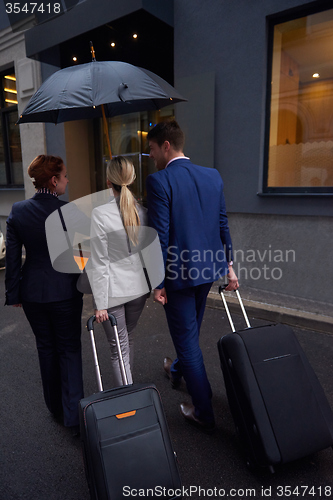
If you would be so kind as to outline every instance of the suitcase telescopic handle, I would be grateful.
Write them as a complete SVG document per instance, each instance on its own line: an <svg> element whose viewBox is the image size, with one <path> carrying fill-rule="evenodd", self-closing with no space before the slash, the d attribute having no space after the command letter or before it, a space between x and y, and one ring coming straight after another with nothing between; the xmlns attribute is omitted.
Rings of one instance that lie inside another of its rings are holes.
<svg viewBox="0 0 333 500"><path fill-rule="evenodd" d="M87 328L90 334L91 342L92 346L95 369L96 378L99 391L103 391L102 379L101 376L98 358L95 339L94 334L94 329L93 324L96 319L95 314L88 319L87 324ZM124 385L128 385L128 380L123 359L119 338L116 319L114 315L108 313L109 319L114 332L116 343L119 359L120 368Z"/></svg>
<svg viewBox="0 0 333 500"><path fill-rule="evenodd" d="M223 302L229 322L233 333L236 331L234 325L230 312L228 305L223 292L227 285L228 284L223 284L225 285L220 285L219 289L219 293ZM242 311L246 324L248 328L252 328L248 318L244 305L239 292L238 289L235 292Z"/></svg>
<svg viewBox="0 0 333 500"><path fill-rule="evenodd" d="M87 328L88 330L92 330L93 328L93 324L96 319L95 315L94 315L90 317L87 322ZM109 319L111 323L112 327L117 326L117 322L115 316L109 313L108 312Z"/></svg>

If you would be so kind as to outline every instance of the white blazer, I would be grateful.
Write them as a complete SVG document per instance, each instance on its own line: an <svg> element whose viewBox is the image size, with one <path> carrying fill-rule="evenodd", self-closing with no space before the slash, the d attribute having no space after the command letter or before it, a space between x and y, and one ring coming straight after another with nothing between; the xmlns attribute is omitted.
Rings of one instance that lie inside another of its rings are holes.
<svg viewBox="0 0 333 500"><path fill-rule="evenodd" d="M139 204L138 209L141 225L139 229L139 246L133 246L128 237L124 227L117 202L118 198L112 198L108 203L93 209L91 217L91 238L90 242L91 256L91 264L87 272L97 310L110 308L127 302L150 292L147 280L144 272L143 265L146 267L152 288L157 286L164 279L164 269L163 258L157 233L151 228L147 228L147 210Z"/></svg>

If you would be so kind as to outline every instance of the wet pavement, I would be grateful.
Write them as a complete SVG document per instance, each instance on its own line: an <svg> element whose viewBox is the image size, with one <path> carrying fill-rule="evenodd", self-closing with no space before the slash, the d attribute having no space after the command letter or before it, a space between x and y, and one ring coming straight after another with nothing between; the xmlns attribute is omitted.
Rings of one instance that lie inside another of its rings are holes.
<svg viewBox="0 0 333 500"><path fill-rule="evenodd" d="M134 382L154 382L160 392L165 410L172 440L176 451L184 490L184 498L200 499L205 498L233 498L310 499L331 498L333 489L333 449L327 449L295 462L277 467L274 476L265 470L253 472L247 468L240 443L237 438L226 397L216 344L219 338L230 331L225 313L211 300L206 310L202 326L201 343L207 371L212 386L217 428L215 434L207 435L189 425L179 413L179 403L190 400L184 382L178 390L173 390L163 372L162 363L165 356L174 357L174 349L169 335L164 312L161 306L148 299L136 332ZM0 419L1 431L0 476L0 500L86 500L90 498L85 476L79 438L73 438L68 430L53 420L44 405L37 356L33 334L22 310L10 307L2 307L0 315L0 335L1 343L0 380L1 394ZM295 327L295 332L322 384L333 408L333 335L311 329ZM92 311L91 297L87 296L84 300L82 347L83 353L85 394L89 395L97 391L90 342L85 325ZM108 389L113 385L109 360L109 349L101 325L96 325L96 336L104 387ZM254 317L251 310L250 319L252 326L267 324L268 320ZM4 271L0 270L0 296L4 296ZM237 313L234 317L236 329L244 326L241 316Z"/></svg>

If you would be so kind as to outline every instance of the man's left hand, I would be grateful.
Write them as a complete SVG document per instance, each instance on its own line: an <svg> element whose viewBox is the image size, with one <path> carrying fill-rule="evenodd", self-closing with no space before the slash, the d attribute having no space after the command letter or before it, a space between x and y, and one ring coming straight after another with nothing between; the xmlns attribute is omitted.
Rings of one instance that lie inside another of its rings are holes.
<svg viewBox="0 0 333 500"><path fill-rule="evenodd" d="M164 305L167 303L167 297L165 288L161 288L163 289L155 289L154 292L154 302L158 302Z"/></svg>
<svg viewBox="0 0 333 500"><path fill-rule="evenodd" d="M239 287L238 279L231 265L228 268L227 280L228 278L228 286L224 289L227 291L233 291L238 289Z"/></svg>

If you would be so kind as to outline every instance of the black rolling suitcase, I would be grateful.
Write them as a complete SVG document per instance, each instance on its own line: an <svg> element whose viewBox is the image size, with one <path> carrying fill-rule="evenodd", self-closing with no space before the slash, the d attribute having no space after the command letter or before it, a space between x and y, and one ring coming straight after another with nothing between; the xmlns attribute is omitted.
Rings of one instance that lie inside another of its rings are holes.
<svg viewBox="0 0 333 500"><path fill-rule="evenodd" d="M79 404L80 420L80 431L84 457L86 474L92 500L115 500L136 496L144 496L169 499L181 498L181 484L176 459L171 442L164 412L158 391L153 384L142 384L125 385L114 389L103 391L93 331L94 316L88 320L87 326L91 337L99 392L81 400ZM115 332L123 380L127 384L127 380L120 348L115 316L108 315Z"/></svg>
<svg viewBox="0 0 333 500"><path fill-rule="evenodd" d="M323 390L291 327L280 324L276 324L251 328L238 289L236 293L248 328L236 333L223 292L223 287L219 289L233 333L224 336L217 342L229 405L238 433L246 451L248 464L253 467L268 466L273 473L273 466L301 458L333 445L333 415Z"/></svg>

